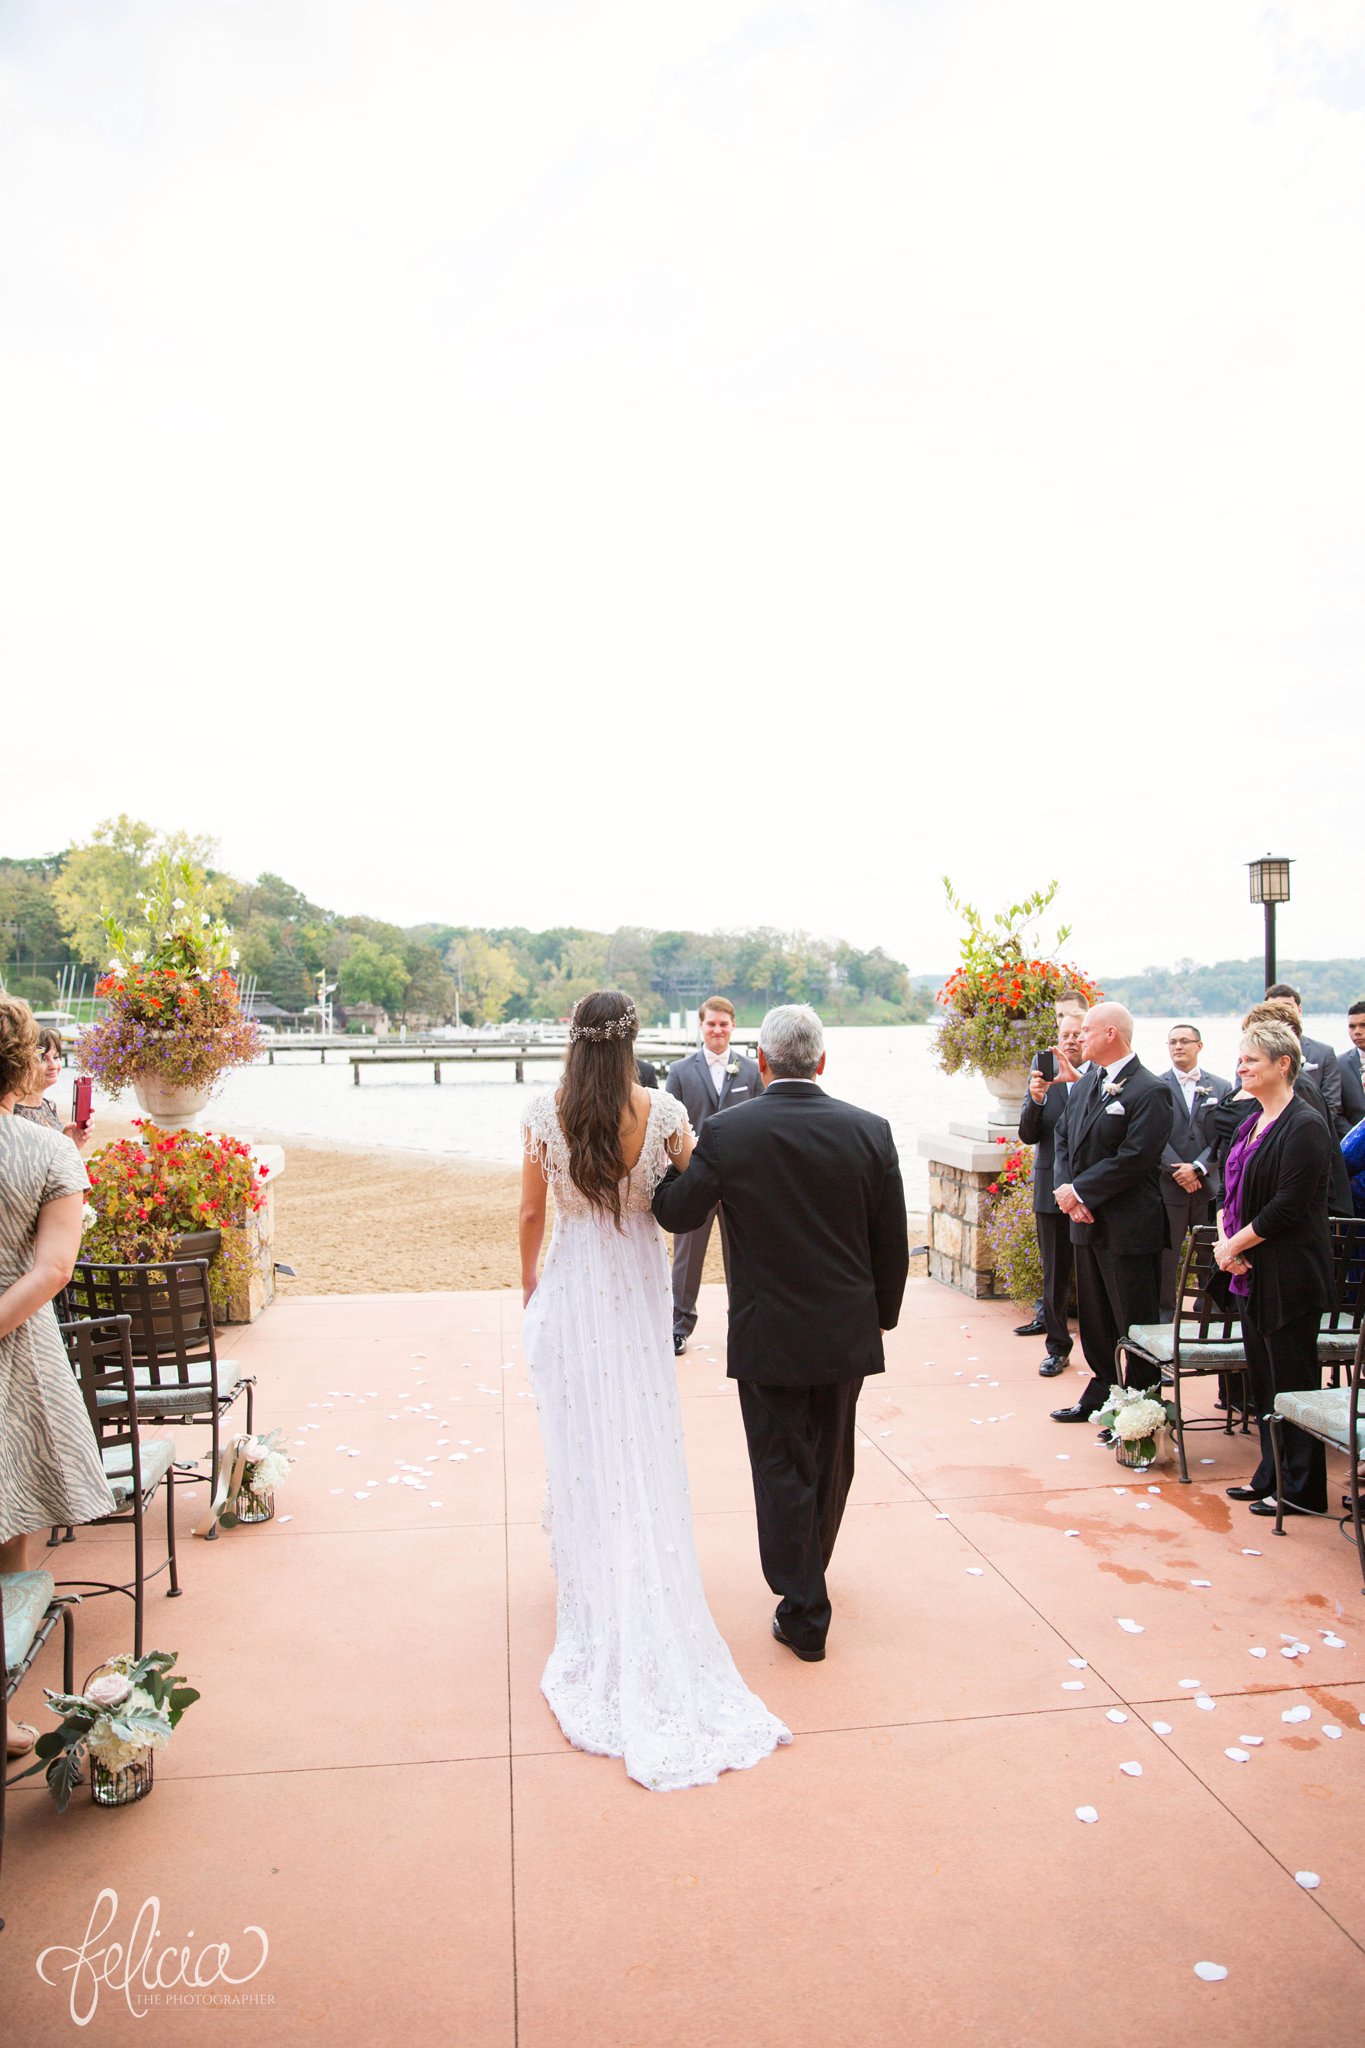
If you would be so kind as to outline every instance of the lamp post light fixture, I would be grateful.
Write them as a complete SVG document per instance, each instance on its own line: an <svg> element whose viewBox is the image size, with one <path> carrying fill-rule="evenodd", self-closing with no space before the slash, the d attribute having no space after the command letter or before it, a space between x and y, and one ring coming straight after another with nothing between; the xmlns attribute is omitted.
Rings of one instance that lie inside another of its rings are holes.
<svg viewBox="0 0 1365 2048"><path fill-rule="evenodd" d="M1276 966L1275 905L1290 901L1290 859L1267 855L1248 864L1250 879L1250 901L1264 905L1265 916L1264 963L1265 988L1269 989L1277 979Z"/></svg>

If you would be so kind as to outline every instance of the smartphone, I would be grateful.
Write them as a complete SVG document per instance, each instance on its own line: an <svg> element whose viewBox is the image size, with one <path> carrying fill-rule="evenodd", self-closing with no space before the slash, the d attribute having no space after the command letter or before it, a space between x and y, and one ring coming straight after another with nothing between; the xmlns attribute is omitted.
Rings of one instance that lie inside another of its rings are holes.
<svg viewBox="0 0 1365 2048"><path fill-rule="evenodd" d="M91 1118L93 1102L93 1079L87 1076L78 1078L74 1084L72 1122L78 1127L82 1126Z"/></svg>
<svg viewBox="0 0 1365 2048"><path fill-rule="evenodd" d="M1048 1082L1056 1078L1057 1072L1056 1054L1049 1049L1041 1052L1037 1055L1037 1069Z"/></svg>

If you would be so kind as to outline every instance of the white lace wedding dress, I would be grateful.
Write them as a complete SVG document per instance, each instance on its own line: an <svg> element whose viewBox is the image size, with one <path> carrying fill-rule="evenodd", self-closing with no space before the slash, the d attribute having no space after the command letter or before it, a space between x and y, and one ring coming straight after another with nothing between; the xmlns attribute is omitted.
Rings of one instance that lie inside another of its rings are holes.
<svg viewBox="0 0 1365 2048"><path fill-rule="evenodd" d="M523 1336L548 1467L547 1520L558 1587L556 1639L541 1688L570 1743L590 1753L622 1757L630 1777L659 1791L714 1782L723 1770L750 1767L792 1736L744 1684L708 1610L695 1549L671 1331L669 1272L663 1236L650 1213L651 1197L668 1166L666 1140L687 1122L683 1105L663 1090L653 1090L641 1159L622 1185L622 1229L587 1202L568 1177L568 1150L551 1092L534 1098L522 1122L526 1150L540 1162L555 1196L556 1222L542 1277L524 1316Z"/></svg>

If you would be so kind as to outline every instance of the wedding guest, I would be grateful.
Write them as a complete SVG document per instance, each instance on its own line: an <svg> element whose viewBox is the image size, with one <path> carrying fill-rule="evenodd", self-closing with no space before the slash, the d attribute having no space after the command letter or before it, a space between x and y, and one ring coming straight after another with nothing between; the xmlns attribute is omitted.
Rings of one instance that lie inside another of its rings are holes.
<svg viewBox="0 0 1365 2048"><path fill-rule="evenodd" d="M1171 1026L1167 1040L1172 1066L1162 1077L1171 1090L1174 1111L1171 1134L1162 1157L1161 1189L1167 1212L1169 1243L1162 1256L1160 1321L1173 1321L1179 1264L1187 1232L1211 1221L1219 1188L1214 1161L1214 1142L1206 1130L1206 1110L1234 1092L1234 1083L1200 1068L1203 1039L1194 1024L1181 1023Z"/></svg>
<svg viewBox="0 0 1365 2048"><path fill-rule="evenodd" d="M1056 1130L1054 1145L1054 1191L1059 1209L1068 1217L1075 1265L1080 1339L1091 1377L1075 1404L1052 1411L1053 1419L1068 1423L1088 1421L1104 1403L1116 1372L1116 1344L1134 1323L1155 1323L1159 1307L1161 1253L1166 1243L1166 1219L1160 1189L1160 1162L1170 1131L1174 1107L1168 1087L1141 1064L1132 1048L1133 1019L1122 1005L1106 1001L1089 1010L1082 1025L1081 1051L1091 1068L1084 1078L1059 1052L1059 1072L1078 1084Z"/></svg>
<svg viewBox="0 0 1365 2048"><path fill-rule="evenodd" d="M1293 1089L1301 1067L1300 1039L1286 1022L1254 1021L1242 1035L1237 1076L1255 1108L1242 1124L1228 1153L1215 1256L1242 1305L1242 1326L1252 1390L1260 1422L1261 1457L1250 1483L1226 1489L1230 1498L1251 1503L1252 1514L1274 1515L1275 1467L1267 1417L1279 1392L1314 1390L1321 1384L1318 1344L1321 1316L1334 1297L1327 1200L1329 1156L1335 1148L1322 1115ZM1287 1422L1282 1425L1283 1503L1286 1513L1325 1514L1327 1510L1325 1449L1318 1441Z"/></svg>
<svg viewBox="0 0 1365 2048"><path fill-rule="evenodd" d="M1057 1377L1068 1365L1073 1344L1068 1313L1074 1266L1068 1218L1059 1210L1054 1193L1054 1156L1056 1128L1079 1081L1066 1081L1058 1070L1046 1075L1038 1057L1029 1076L1029 1094L1019 1120L1020 1141L1035 1146L1032 1179L1034 1220L1043 1270L1042 1320L1047 1336L1047 1351L1038 1369L1042 1377ZM1055 1005L1058 1033L1057 1052L1082 1075L1081 1030L1086 1004L1079 998L1066 998ZM1059 1064L1054 1054L1046 1062L1054 1070Z"/></svg>
<svg viewBox="0 0 1365 2048"><path fill-rule="evenodd" d="M732 1002L720 995L708 996L700 1011L701 1045L695 1052L670 1066L664 1088L684 1103L694 1131L699 1137L709 1116L732 1105L747 1102L763 1091L757 1064L729 1051L736 1016ZM713 1223L718 1221L727 1289L730 1283L730 1250L725 1215L717 1205L696 1227L675 1236L672 1275L674 1352L682 1355L697 1321L697 1298Z"/></svg>
<svg viewBox="0 0 1365 2048"><path fill-rule="evenodd" d="M59 1080L63 1070L63 1041L59 1032L49 1028L39 1031L39 1059L35 1088L15 1103L15 1112L18 1116L64 1134L82 1150L89 1144L91 1132L89 1119L79 1126L73 1122L63 1122L47 1093Z"/></svg>
<svg viewBox="0 0 1365 2048"><path fill-rule="evenodd" d="M38 1048L37 1025L26 1003L0 995L0 1574L28 1570L28 1536L55 1523L84 1523L111 1511L112 1497L93 1432L50 1303L70 1279L80 1244L86 1173L67 1137L14 1114L19 1098L32 1095ZM7 1754L26 1754L38 1739L35 1729L7 1721Z"/></svg>
<svg viewBox="0 0 1365 2048"><path fill-rule="evenodd" d="M1279 982L1266 989L1266 1000L1280 1000L1292 1003L1297 1014L1301 1044L1302 1071L1318 1088L1327 1104L1335 1137L1340 1138L1350 1126L1344 1121L1340 1074L1336 1052L1326 1042L1308 1038L1302 1032L1302 1004L1299 992L1289 984Z"/></svg>
<svg viewBox="0 0 1365 2048"><path fill-rule="evenodd" d="M1329 1162L1329 1214L1336 1216L1353 1217L1354 1208L1348 1171L1336 1137L1336 1126L1320 1088L1301 1065L1293 1091L1319 1115L1333 1142ZM1209 1119L1217 1171L1222 1177L1231 1145L1244 1120L1255 1110L1255 1100L1244 1087L1213 1106ZM1252 1007L1241 1020L1243 1033L1256 1023L1271 1022L1285 1024L1301 1044L1302 1038L1301 1020L1297 1006L1283 999L1269 999Z"/></svg>
<svg viewBox="0 0 1365 2048"><path fill-rule="evenodd" d="M652 1062L637 1056L635 1060L636 1075L639 1085L646 1088L656 1089L660 1086L657 1068Z"/></svg>
<svg viewBox="0 0 1365 2048"><path fill-rule="evenodd" d="M1337 1056L1342 1089L1342 1113L1348 1128L1353 1128L1365 1115L1365 1073L1362 1069L1362 1051L1365 1047L1365 1000L1351 1004L1347 1019L1348 1032L1352 1041L1350 1048Z"/></svg>

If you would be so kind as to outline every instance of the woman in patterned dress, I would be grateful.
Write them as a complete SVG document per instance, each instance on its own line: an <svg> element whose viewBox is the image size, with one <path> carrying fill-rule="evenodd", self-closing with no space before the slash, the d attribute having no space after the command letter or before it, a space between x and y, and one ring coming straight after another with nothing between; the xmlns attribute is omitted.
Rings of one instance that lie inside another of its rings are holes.
<svg viewBox="0 0 1365 2048"><path fill-rule="evenodd" d="M38 1045L38 1027L26 1003L0 996L0 1574L27 1570L29 1534L57 1523L86 1523L110 1511L113 1502L99 1452L50 1304L70 1278L80 1244L86 1173L69 1138L13 1114L17 1099L32 1092ZM34 1746L37 1731L7 1719L7 1755L22 1755Z"/></svg>

